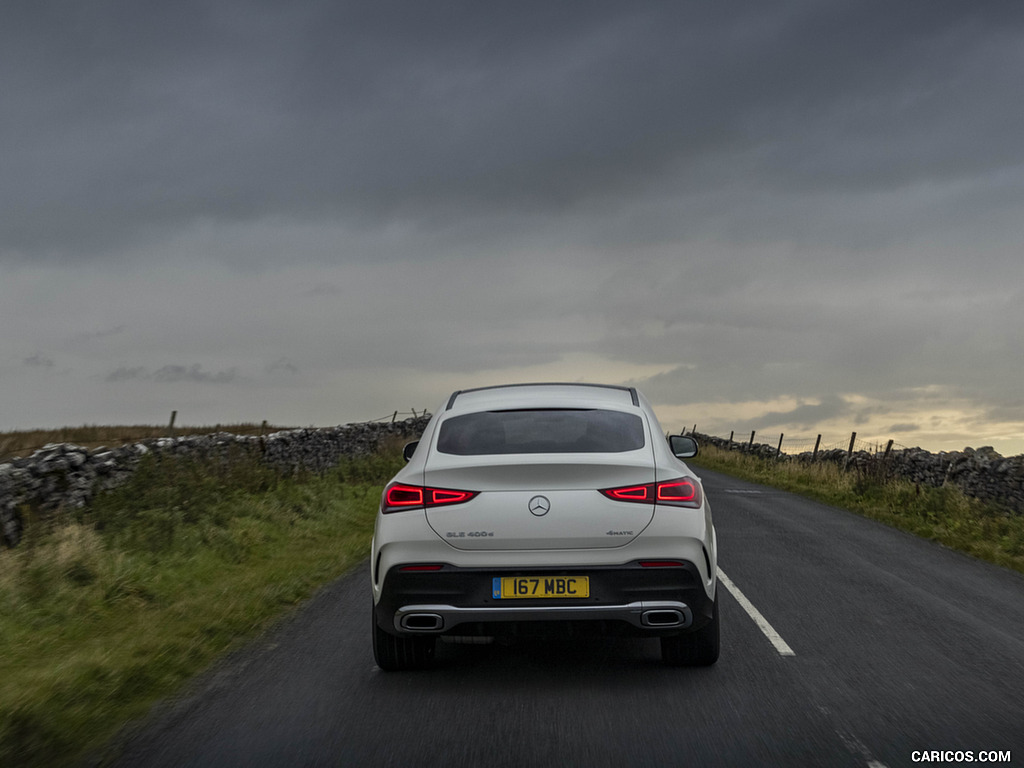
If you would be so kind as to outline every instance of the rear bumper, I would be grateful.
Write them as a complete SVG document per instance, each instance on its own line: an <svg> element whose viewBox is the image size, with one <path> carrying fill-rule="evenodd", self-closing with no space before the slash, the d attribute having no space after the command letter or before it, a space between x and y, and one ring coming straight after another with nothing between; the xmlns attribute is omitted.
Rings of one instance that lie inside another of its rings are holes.
<svg viewBox="0 0 1024 768"><path fill-rule="evenodd" d="M476 608L445 605L410 605L401 607L394 615L394 630L399 633L442 634L460 625L484 623L551 622L576 621L618 621L627 623L642 630L688 629L693 624L693 613L686 604L678 601L642 601L621 605L586 605L580 606L496 607Z"/></svg>
<svg viewBox="0 0 1024 768"><path fill-rule="evenodd" d="M697 630L711 620L713 600L706 593L698 567L684 560L670 567L644 567L637 561L621 565L568 568L489 569L446 566L437 571L403 571L396 566L386 574L374 615L380 628L395 635L499 635L556 631L571 625L572 631L662 636ZM590 597L579 599L494 599L492 591L493 578L499 576L588 576L590 583Z"/></svg>

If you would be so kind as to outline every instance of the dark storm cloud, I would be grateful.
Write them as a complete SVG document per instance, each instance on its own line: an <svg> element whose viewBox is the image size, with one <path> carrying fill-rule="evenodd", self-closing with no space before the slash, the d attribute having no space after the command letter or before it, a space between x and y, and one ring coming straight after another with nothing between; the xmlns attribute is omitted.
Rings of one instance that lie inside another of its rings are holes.
<svg viewBox="0 0 1024 768"><path fill-rule="evenodd" d="M827 396L820 404L804 404L788 411L782 411L768 412L758 417L757 422L763 428L770 428L788 424L803 429L810 429L817 423L840 417L847 417L851 412L850 405L835 395Z"/></svg>
<svg viewBox="0 0 1024 768"><path fill-rule="evenodd" d="M228 370L212 372L204 370L201 364L194 364L190 366L178 365L164 365L151 373L145 366L129 367L119 367L106 376L106 382L122 382L140 380L149 380L161 383L177 383L181 382L204 383L216 383L220 384L237 382L241 378L237 370L233 368Z"/></svg>
<svg viewBox="0 0 1024 768"><path fill-rule="evenodd" d="M990 430L1005 440L1021 429L1019 382L1024 375L1024 297L1020 242L1024 241L1024 101L1019 98L1024 59L1024 3L854 0L713 3L608 0L516 3L185 0L176 3L15 0L0 5L0 299L7 331L0 378L27 395L2 419L75 422L127 408L149 419L155 383L162 399L221 423L274 400L293 424L336 418L340 399L357 419L457 388L529 376L632 381L673 414L698 404L724 428L810 430L813 423L950 436Z"/></svg>
<svg viewBox="0 0 1024 768"><path fill-rule="evenodd" d="M198 363L191 366L173 365L164 366L154 372L152 377L154 381L164 383L185 382L218 383L225 383L237 381L240 375L234 368L225 371L209 372L204 370Z"/></svg>
<svg viewBox="0 0 1024 768"><path fill-rule="evenodd" d="M780 5L639 2L401 3L273 2L81 3L44 1L5 4L0 31L5 103L0 120L0 258L71 257L142 242L192 224L262 220L334 220L372 229L397 219L431 230L466 229L468 216L495 217L513 234L522 225L512 214L552 215L590 206L615 208L623 196L701 194L705 200L656 225L664 238L723 223L739 238L756 238L777 230L812 240L829 236L844 218L821 201L829 196L967 179L1023 161L1024 104L1015 95L1023 54L1019 45L1024 7L1015 3L908 2L793 2ZM900 236L906 217L875 229L844 225L867 244ZM963 193L960 215L991 209L988 195ZM999 205L1019 204L1021 191L1008 183ZM902 211L926 220L935 211ZM845 213L873 215L854 204Z"/></svg>
<svg viewBox="0 0 1024 768"><path fill-rule="evenodd" d="M921 425L915 424L893 424L888 427L888 432L892 433L909 432L913 432L919 429Z"/></svg>
<svg viewBox="0 0 1024 768"><path fill-rule="evenodd" d="M75 334L72 338L72 342L76 344L85 343L118 335L124 332L127 327L123 324L95 331L87 331Z"/></svg>
<svg viewBox="0 0 1024 768"><path fill-rule="evenodd" d="M144 367L136 366L138 367L119 367L106 376L106 381L111 382L118 382L138 380L150 378L148 372Z"/></svg>
<svg viewBox="0 0 1024 768"><path fill-rule="evenodd" d="M761 273L749 286L737 275L740 290L722 295L687 294L687 280L666 278L660 288L649 292L652 309L647 319L660 321L656 331L631 319L626 307L632 300L627 290L623 305L614 301L614 292L600 293L600 303L608 302L614 330L600 346L614 358L649 365L665 359L669 349L673 368L636 382L656 403L730 403L783 400L810 403L784 413L767 406L752 426L767 427L788 423L800 427L832 419L891 414L893 422L902 422L913 408L949 408L951 402L969 403L988 412L993 422L1020 420L1019 385L1024 350L1017 330L1024 318L1016 290L967 292L960 286L942 295L915 296L899 287L928 284L924 275L902 277L873 273L865 284L848 279L814 280L796 274L784 281L769 280ZM852 395L873 400L873 407L847 399Z"/></svg>
<svg viewBox="0 0 1024 768"><path fill-rule="evenodd" d="M1005 401L985 412L983 416L983 420L995 422L1019 422L1024 421L1024 399L1009 397Z"/></svg>
<svg viewBox="0 0 1024 768"><path fill-rule="evenodd" d="M24 359L24 364L29 367L50 369L54 367L55 365L54 361L48 358L38 354L35 354Z"/></svg>
<svg viewBox="0 0 1024 768"><path fill-rule="evenodd" d="M283 372L292 375L297 375L300 371L298 367L287 359L285 358L281 358L269 364L265 368L266 373L274 373Z"/></svg>

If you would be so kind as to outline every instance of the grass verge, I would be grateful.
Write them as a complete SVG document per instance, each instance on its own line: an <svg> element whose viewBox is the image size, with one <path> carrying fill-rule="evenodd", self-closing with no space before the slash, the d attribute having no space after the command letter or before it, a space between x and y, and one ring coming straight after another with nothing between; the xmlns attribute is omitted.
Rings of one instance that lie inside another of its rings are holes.
<svg viewBox="0 0 1024 768"><path fill-rule="evenodd" d="M920 486L906 480L890 479L855 471L847 471L832 463L779 462L705 445L697 458L688 463L757 483L789 491L860 514L995 564L1024 573L1024 515L1013 514L1002 508L965 496L955 485L936 488Z"/></svg>
<svg viewBox="0 0 1024 768"><path fill-rule="evenodd" d="M381 487L403 462L397 449L379 455L347 461L327 475L283 478L255 464L213 467L186 460L145 461L129 485L96 499L92 508L61 524L30 518L21 547L0 553L0 765L71 765L109 740L123 723L143 715L153 703L171 693L222 654L263 631L275 618L366 557Z"/></svg>

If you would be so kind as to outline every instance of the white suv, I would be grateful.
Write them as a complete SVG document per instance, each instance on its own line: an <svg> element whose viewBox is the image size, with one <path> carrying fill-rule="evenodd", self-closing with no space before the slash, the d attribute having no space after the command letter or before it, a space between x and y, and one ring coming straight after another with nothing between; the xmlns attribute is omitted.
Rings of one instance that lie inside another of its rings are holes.
<svg viewBox="0 0 1024 768"><path fill-rule="evenodd" d="M647 400L634 388L578 384L529 384L456 391L435 413L419 441L406 446L407 464L384 489L372 544L373 645L376 662L384 670L416 669L431 662L437 637L491 637L545 632L615 634L660 637L662 661L671 665L711 665L718 659L719 643L715 529L700 481L680 459L696 456L697 444L691 437L665 437Z"/></svg>

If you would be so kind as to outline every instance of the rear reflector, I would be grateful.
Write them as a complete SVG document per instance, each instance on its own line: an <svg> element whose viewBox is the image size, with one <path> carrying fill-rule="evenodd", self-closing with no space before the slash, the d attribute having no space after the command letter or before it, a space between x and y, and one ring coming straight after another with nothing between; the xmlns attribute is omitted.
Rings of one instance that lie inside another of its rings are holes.
<svg viewBox="0 0 1024 768"><path fill-rule="evenodd" d="M683 566L683 563L679 561L674 561L664 560L662 561L640 561L640 566L647 568L678 567Z"/></svg>
<svg viewBox="0 0 1024 768"><path fill-rule="evenodd" d="M398 569L404 572L426 572L439 571L444 567L440 564L425 564L423 565L410 565L402 566Z"/></svg>

